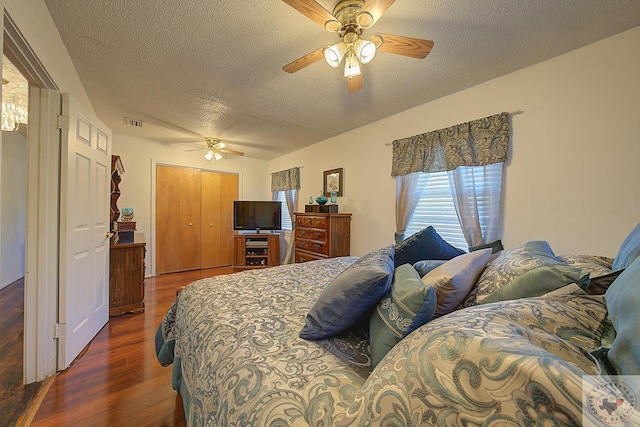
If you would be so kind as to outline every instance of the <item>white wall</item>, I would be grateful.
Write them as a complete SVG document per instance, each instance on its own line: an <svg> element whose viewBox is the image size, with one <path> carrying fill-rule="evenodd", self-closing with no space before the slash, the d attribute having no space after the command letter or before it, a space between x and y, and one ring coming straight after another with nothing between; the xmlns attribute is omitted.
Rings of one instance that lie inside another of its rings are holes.
<svg viewBox="0 0 640 427"><path fill-rule="evenodd" d="M228 156L223 160L212 163L204 159L204 151L187 151L194 147L188 144L164 143L146 139L116 134L113 137L113 155L120 155L125 170L119 187L121 194L118 200L118 206L120 210L124 207L133 207L138 232L144 232L147 244L146 275L151 275L155 251L153 220L155 213L154 201L155 179L154 165L159 164L199 168L199 169L235 173L239 174L239 198L246 200L270 200L268 181L267 162L246 157Z"/></svg>
<svg viewBox="0 0 640 427"><path fill-rule="evenodd" d="M2 139L0 143L0 157L1 161L0 170L0 212L0 290L24 276L25 270L26 203L26 182L27 144L24 136L17 132L2 132Z"/></svg>
<svg viewBox="0 0 640 427"><path fill-rule="evenodd" d="M531 240L547 240L556 253L614 255L623 239L640 220L639 170L637 163L640 158L640 55L634 55L640 42L640 27L608 39L415 108L270 161L269 172L301 165L301 186L298 209L302 211L310 195L316 197L322 188L323 170L344 167L345 197L339 198L340 212L352 212L351 254L359 255L392 242L395 229L395 181L390 177L392 148L386 145L394 140L450 126L501 112L523 112L512 116L512 140L508 163L505 170L504 193L503 242L506 248Z"/></svg>

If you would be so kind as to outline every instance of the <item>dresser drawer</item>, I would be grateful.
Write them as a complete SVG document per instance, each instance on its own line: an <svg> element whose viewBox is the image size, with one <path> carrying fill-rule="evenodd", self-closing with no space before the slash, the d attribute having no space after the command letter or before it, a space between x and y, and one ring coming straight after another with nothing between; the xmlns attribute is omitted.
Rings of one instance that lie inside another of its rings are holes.
<svg viewBox="0 0 640 427"><path fill-rule="evenodd" d="M317 229L311 228L301 227L296 229L296 237L300 238L318 240L318 241L327 242L327 233L326 229Z"/></svg>
<svg viewBox="0 0 640 427"><path fill-rule="evenodd" d="M295 256L294 258L296 263L300 263L310 261L322 259L326 259L327 257L312 253L301 251L300 251L296 249L295 252Z"/></svg>
<svg viewBox="0 0 640 427"><path fill-rule="evenodd" d="M322 242L300 238L296 238L295 243L295 249L302 249L324 255L328 255L328 246L326 242Z"/></svg>
<svg viewBox="0 0 640 427"><path fill-rule="evenodd" d="M309 227L327 229L328 220L326 217L308 216L296 216L296 227L300 226L301 227Z"/></svg>

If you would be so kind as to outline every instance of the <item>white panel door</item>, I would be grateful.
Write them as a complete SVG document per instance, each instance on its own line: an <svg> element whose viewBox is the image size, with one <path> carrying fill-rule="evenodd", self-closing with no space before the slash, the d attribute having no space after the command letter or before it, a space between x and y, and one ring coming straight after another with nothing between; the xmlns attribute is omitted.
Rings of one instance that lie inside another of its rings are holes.
<svg viewBox="0 0 640 427"><path fill-rule="evenodd" d="M108 321L109 297L109 246L111 151L111 131L67 94L62 94L62 105L60 213L60 253L58 370L66 369L82 350Z"/></svg>

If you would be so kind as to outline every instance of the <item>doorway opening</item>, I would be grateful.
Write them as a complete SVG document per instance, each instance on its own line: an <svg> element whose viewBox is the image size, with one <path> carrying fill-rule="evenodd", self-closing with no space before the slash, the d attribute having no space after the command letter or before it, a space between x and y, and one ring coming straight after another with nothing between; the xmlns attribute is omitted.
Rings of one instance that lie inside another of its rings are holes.
<svg viewBox="0 0 640 427"><path fill-rule="evenodd" d="M14 425L41 387L42 382L35 382L28 385L24 385L24 302L26 238L27 182L27 147L28 81L5 55L2 64L2 134L0 142L0 341L0 352L2 361L0 371L0 398L5 409L0 416L0 425Z"/></svg>

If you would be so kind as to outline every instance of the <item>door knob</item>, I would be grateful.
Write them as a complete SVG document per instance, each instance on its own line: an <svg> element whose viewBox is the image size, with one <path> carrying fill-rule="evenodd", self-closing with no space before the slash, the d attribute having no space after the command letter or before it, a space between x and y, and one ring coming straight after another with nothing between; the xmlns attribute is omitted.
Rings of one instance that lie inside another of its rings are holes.
<svg viewBox="0 0 640 427"><path fill-rule="evenodd" d="M190 221L188 224L191 228L192 224Z"/></svg>
<svg viewBox="0 0 640 427"><path fill-rule="evenodd" d="M213 227L213 224L211 223L208 225L211 227Z"/></svg>

